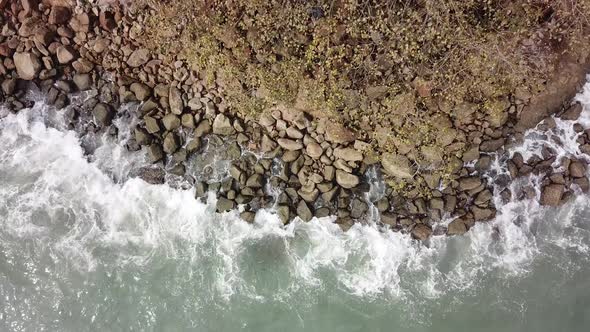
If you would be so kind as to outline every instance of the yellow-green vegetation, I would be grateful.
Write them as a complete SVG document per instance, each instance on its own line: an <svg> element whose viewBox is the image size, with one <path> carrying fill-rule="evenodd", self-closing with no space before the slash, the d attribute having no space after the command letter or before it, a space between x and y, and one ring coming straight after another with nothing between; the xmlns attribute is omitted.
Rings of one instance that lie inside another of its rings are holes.
<svg viewBox="0 0 590 332"><path fill-rule="evenodd" d="M579 47L588 30L590 1L552 0L318 0L141 0L136 6L149 6L153 9L145 22L146 32L142 41L145 45L166 55L186 60L208 79L222 84L232 110L244 114L256 114L274 105L281 104L340 122L371 143L376 151L397 151L408 155L422 168L447 175L449 160L459 157L469 144L464 135L455 131L480 119L498 127L506 121L510 97L517 87L533 91L553 70L560 56ZM429 145L428 158L416 147ZM438 159L435 148L441 149L441 162L432 159Z"/></svg>

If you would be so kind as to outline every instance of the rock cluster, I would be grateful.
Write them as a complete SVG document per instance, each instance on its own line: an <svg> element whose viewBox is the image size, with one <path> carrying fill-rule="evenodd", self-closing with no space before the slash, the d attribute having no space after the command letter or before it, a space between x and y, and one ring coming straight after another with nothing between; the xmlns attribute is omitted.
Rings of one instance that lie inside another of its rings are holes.
<svg viewBox="0 0 590 332"><path fill-rule="evenodd" d="M542 205L558 205L566 198L574 184L585 191L589 188L585 162L568 159L563 166L564 172L549 174L556 155L548 148L542 159L526 160L516 153L509 162L509 175L498 175L491 184L480 177L489 170L492 160L489 154L501 149L515 134L509 119L515 120L529 97L521 96L502 105L500 115L481 123L467 121L475 110L467 104L459 108L463 115L441 130L439 140L447 148L460 149L468 145L465 152L448 163L453 166L448 179L419 169L411 157L413 152L398 145L395 153L384 153L380 159L371 154L369 142L359 140L343 126L320 119L298 109L276 106L256 118L241 115L227 105L221 85L208 83L182 60L164 58L141 47L135 39L142 31L142 18L125 15L116 8L63 5L49 5L32 0L2 2L5 12L1 17L0 54L2 101L15 112L30 105L23 94L35 84L46 95L47 103L60 108L65 106L71 93L86 90L94 97L75 107L72 120L90 118L86 131L115 130L111 125L122 103L135 103L138 107L135 116L138 121L126 146L132 151L144 150L152 164L137 173L151 183L163 183L166 174L172 174L194 184L196 197L204 197L209 190L217 193L217 212L225 212L242 205L241 218L252 223L257 209L273 207L285 224L297 217L309 222L313 217L336 216L338 224L346 231L355 222L368 218L371 204L381 213L380 222L394 229L411 233L416 239L425 240L434 234L463 234L476 223L495 217L492 184L506 189L511 178L529 174L547 173L541 197ZM187 172L187 162L191 157L211 148L219 148L219 153L232 160L227 177L219 181L202 181L200 176ZM429 192L425 194L411 191L403 194L387 186L384 196L370 202L366 198L371 185L363 175L374 166L395 183L424 183ZM435 149L422 146L420 153L434 164L442 159ZM446 216L458 216L447 228L432 225ZM563 113L562 119L578 118L580 107L576 106ZM590 131L580 141L582 151L590 153ZM503 195L507 197L513 194L505 189Z"/></svg>

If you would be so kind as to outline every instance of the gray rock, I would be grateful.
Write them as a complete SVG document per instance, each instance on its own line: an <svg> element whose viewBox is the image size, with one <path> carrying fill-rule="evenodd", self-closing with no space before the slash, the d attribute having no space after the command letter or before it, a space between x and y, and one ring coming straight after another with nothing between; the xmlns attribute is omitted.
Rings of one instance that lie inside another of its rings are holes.
<svg viewBox="0 0 590 332"><path fill-rule="evenodd" d="M181 123L180 119L177 115L170 113L168 114L162 118L162 122L167 131L171 131L176 129L180 127Z"/></svg>
<svg viewBox="0 0 590 332"><path fill-rule="evenodd" d="M171 112L175 114L180 115L182 114L184 108L184 104L180 90L174 87L170 87L169 92L169 103Z"/></svg>
<svg viewBox="0 0 590 332"><path fill-rule="evenodd" d="M152 134L156 133L160 131L160 126L157 119L154 118L150 116L146 116L143 118L145 123L145 127L148 132L148 133Z"/></svg>
<svg viewBox="0 0 590 332"><path fill-rule="evenodd" d="M294 139L299 139L303 138L303 134L298 129L293 127L289 127L286 131L287 136Z"/></svg>
<svg viewBox="0 0 590 332"><path fill-rule="evenodd" d="M412 178L414 173L411 166L408 158L404 156L391 153L386 153L382 155L382 165L386 173L391 176L397 177L403 179L408 179Z"/></svg>
<svg viewBox="0 0 590 332"><path fill-rule="evenodd" d="M113 119L115 114L114 112L109 105L101 103L99 103L94 107L93 111L93 115L96 123L101 126L107 126L111 124L112 119Z"/></svg>
<svg viewBox="0 0 590 332"><path fill-rule="evenodd" d="M462 219L456 219L449 223L447 230L447 235L451 236L454 235L461 235L467 232L467 228L465 224Z"/></svg>
<svg viewBox="0 0 590 332"><path fill-rule="evenodd" d="M281 138L277 140L277 142L283 149L295 151L296 150L301 150L303 147L302 143L289 139Z"/></svg>
<svg viewBox="0 0 590 332"><path fill-rule="evenodd" d="M213 124L213 133L218 135L227 136L231 135L235 133L235 130L232 125L230 119L226 116L224 114L220 113L215 118Z"/></svg>
<svg viewBox="0 0 590 332"><path fill-rule="evenodd" d="M177 149L178 151L178 140L175 134L171 132L172 133L168 133L164 139L163 144L163 150L168 154L173 154Z"/></svg>
<svg viewBox="0 0 590 332"><path fill-rule="evenodd" d="M356 198L351 202L350 213L351 211L350 216L353 218L358 219L360 218L367 212L368 208L367 204L363 201L357 198Z"/></svg>
<svg viewBox="0 0 590 332"><path fill-rule="evenodd" d="M151 93L151 89L146 85L141 83L136 82L131 84L130 89L135 95L136 98L140 101L144 101L148 99L150 97Z"/></svg>
<svg viewBox="0 0 590 332"><path fill-rule="evenodd" d="M202 120L196 128L194 132L195 137L202 137L210 133L211 131L211 126L208 120Z"/></svg>
<svg viewBox="0 0 590 332"><path fill-rule="evenodd" d="M219 197L217 201L216 207L216 211L219 213L226 212L231 210L235 208L235 202L226 198L222 197Z"/></svg>
<svg viewBox="0 0 590 332"><path fill-rule="evenodd" d="M475 221L483 221L491 219L494 215L495 214L494 210L487 208L472 207L471 212L473 213Z"/></svg>
<svg viewBox="0 0 590 332"><path fill-rule="evenodd" d="M42 65L39 59L35 54L31 53L15 53L13 58L17 73L20 78L24 80L32 80L36 78L38 74L42 67Z"/></svg>
<svg viewBox="0 0 590 332"><path fill-rule="evenodd" d="M135 128L134 133L135 139L137 144L141 145L145 145L149 144L151 140L150 137L146 131L140 128Z"/></svg>
<svg viewBox="0 0 590 332"><path fill-rule="evenodd" d="M587 177L584 176L584 177L574 179L573 182L574 183L579 186L582 192L587 193L590 188L590 183Z"/></svg>
<svg viewBox="0 0 590 332"><path fill-rule="evenodd" d="M336 148L334 151L334 156L340 159L347 161L361 161L363 160L363 156L362 152L358 151L353 148Z"/></svg>
<svg viewBox="0 0 590 332"><path fill-rule="evenodd" d="M422 223L418 223L412 230L412 236L416 239L423 241L427 240L432 234L433 232L431 227L427 225Z"/></svg>
<svg viewBox="0 0 590 332"><path fill-rule="evenodd" d="M164 170L160 167L143 167L139 169L139 177L146 182L150 184L163 184L165 181L165 176L166 174Z"/></svg>
<svg viewBox="0 0 590 332"><path fill-rule="evenodd" d="M381 221L382 224L388 225L392 227L396 227L397 225L397 218L394 214L386 212L384 213L382 213L380 217Z"/></svg>
<svg viewBox="0 0 590 332"><path fill-rule="evenodd" d="M499 139L485 141L480 145L479 150L482 152L495 152L501 148L503 145L504 147L505 139L503 138L497 138Z"/></svg>
<svg viewBox="0 0 590 332"><path fill-rule="evenodd" d="M188 105L187 106L193 111L197 111L203 108L203 106L199 98L193 98L188 101Z"/></svg>
<svg viewBox="0 0 590 332"><path fill-rule="evenodd" d="M245 221L249 223L253 223L255 219L256 213L255 213L251 211L245 211L240 214L240 218Z"/></svg>
<svg viewBox="0 0 590 332"><path fill-rule="evenodd" d="M277 207L276 211L279 218L283 223L283 224L287 224L289 222L290 216L290 210L288 206L284 205L281 205Z"/></svg>
<svg viewBox="0 0 590 332"><path fill-rule="evenodd" d="M14 93L16 86L17 80L14 78L8 78L4 80L1 85L3 93L6 95L10 95Z"/></svg>
<svg viewBox="0 0 590 332"><path fill-rule="evenodd" d="M246 186L252 188L262 188L264 181L264 179L262 175L255 173L248 178L246 182Z"/></svg>
<svg viewBox="0 0 590 332"><path fill-rule="evenodd" d="M91 78L89 74L77 74L73 76L73 81L76 86L80 91L84 91L89 89L91 85Z"/></svg>
<svg viewBox="0 0 590 332"><path fill-rule="evenodd" d="M315 142L311 142L311 143L307 145L306 150L307 155L308 155L314 159L319 159L323 153L323 150L319 144Z"/></svg>
<svg viewBox="0 0 590 332"><path fill-rule="evenodd" d="M359 183L360 181L358 177L358 176L339 170L336 170L336 181L340 186L344 188L349 189L356 187Z"/></svg>
<svg viewBox="0 0 590 332"><path fill-rule="evenodd" d="M148 155L150 159L150 161L154 163L164 158L164 153L161 146L158 144L151 144L148 148Z"/></svg>
<svg viewBox="0 0 590 332"><path fill-rule="evenodd" d="M203 197L207 194L208 188L208 187L207 183L198 181L200 182L195 183L195 197L198 198Z"/></svg>
<svg viewBox="0 0 590 332"><path fill-rule="evenodd" d="M541 196L541 205L550 206L557 206L560 204L565 188L565 186L561 184L551 184L546 186L542 189Z"/></svg>
<svg viewBox="0 0 590 332"><path fill-rule="evenodd" d="M304 200L300 200L297 206L297 214L303 221L308 222L313 218L313 214Z"/></svg>
<svg viewBox="0 0 590 332"><path fill-rule="evenodd" d="M188 153L191 153L198 150L201 146L201 139L197 137L195 137L188 142L186 146L186 149Z"/></svg>
<svg viewBox="0 0 590 332"><path fill-rule="evenodd" d="M131 67L139 67L145 64L149 61L150 57L149 51L147 49L141 48L132 52L127 61L127 64Z"/></svg>

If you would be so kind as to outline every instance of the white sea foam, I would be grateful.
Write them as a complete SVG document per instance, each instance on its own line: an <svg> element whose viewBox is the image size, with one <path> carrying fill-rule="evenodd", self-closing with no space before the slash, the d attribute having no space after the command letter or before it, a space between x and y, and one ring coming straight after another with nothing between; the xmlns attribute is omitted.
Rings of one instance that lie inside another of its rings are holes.
<svg viewBox="0 0 590 332"><path fill-rule="evenodd" d="M5 243L9 243L8 238L19 240L38 239L37 246L63 259L80 271L91 271L109 262L97 255L96 251L109 251L113 265L146 266L157 256L184 260L198 269L208 265L214 276L213 286L217 296L228 300L238 292L258 301L264 301L265 289L254 284L243 275L256 267L245 266L241 257L251 254L252 247L269 244L259 259L272 259L276 269L288 270L289 280L277 286L272 296L283 299L301 286L323 288L328 281L325 276L327 272L342 289L357 296L372 296L386 293L397 299L412 297L436 298L451 291L463 291L477 286L478 280L489 273L498 272L513 277L526 275L535 259L548 247L554 246L588 254L589 230L574 223L576 213L589 203L587 196L579 196L558 212L540 206L534 200L514 201L502 205L499 197L494 198L500 212L493 221L476 225L467 235L451 238L434 236L427 245L416 243L408 235L384 230L375 224L355 225L344 234L331 218L314 219L307 223L297 220L284 227L272 210L259 210L253 225L241 221L236 211L218 215L214 213L215 198L211 195L207 204L195 200L191 191L174 189L164 185L150 185L137 178L129 178L129 171L144 161L143 153L131 154L107 135L90 136L98 146L90 161L74 132L46 127L49 111L40 103L32 109L4 116L0 123L0 212L5 216L0 223ZM564 146L553 146L561 155L582 157L576 146L570 122L556 120ZM538 144L528 137L523 146L513 149L527 154L540 151ZM576 98L590 105L590 85L586 85L584 92ZM383 189L376 184L367 195L374 200L380 197ZM134 123L120 123L122 136ZM590 119L590 110L587 106L582 117Z"/></svg>

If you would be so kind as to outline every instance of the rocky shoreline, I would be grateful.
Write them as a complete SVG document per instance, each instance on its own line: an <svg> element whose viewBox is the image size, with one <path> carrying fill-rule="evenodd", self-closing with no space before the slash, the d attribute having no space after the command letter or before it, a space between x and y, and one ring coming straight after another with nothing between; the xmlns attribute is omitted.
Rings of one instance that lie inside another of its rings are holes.
<svg viewBox="0 0 590 332"><path fill-rule="evenodd" d="M585 193L589 188L585 160L562 160L563 172L555 173L551 165L556 161L556 152L547 147L541 156L524 160L522 155L514 154L507 162L508 174L488 174L494 158L507 158L503 152L506 147L518 144L523 132L545 119L539 126L549 132L556 127L551 115L557 112L563 120L576 120L583 109L579 104L568 104L572 96L584 80L585 62L567 72L569 81L556 80L555 89L549 88L535 96L525 91L505 101L501 119L480 122L473 107L460 108L456 119L441 118L441 133L442 146L449 149L467 145L467 150L449 161L451 177L443 178L410 159L411 151L374 155L370 142L357 139L353 133L340 125L293 108L277 106L257 118L242 115L225 101L223 86L209 84L182 60L170 61L141 47L135 37L142 32L142 17L131 17L119 7L81 5L65 0L46 1L28 0L16 1L0 0L2 30L0 36L1 102L13 112L32 106L26 94L34 85L44 94L46 103L60 109L69 105L72 110L71 126L86 132L107 131L116 135L116 128L112 124L122 104L135 103L138 122L127 145L130 151L145 151L152 164L141 169L141 176L150 183L164 183L165 173L181 177L194 185L196 197L205 197L208 192L217 192L217 211L221 213L242 206L241 218L251 223L258 209L273 207L283 222L287 223L297 217L307 222L314 217L336 216L336 222L346 231L356 222L366 222L372 205L379 211L381 223L395 230L409 233L416 239L425 240L434 234L456 235L465 233L476 223L492 219L496 213L493 201L494 190L501 190L501 197L534 197L534 190L512 193L508 187L511 180L531 174L542 175L541 205L556 206L567 200L578 186ZM217 150L231 161L227 177L219 181L204 181L186 168L187 160L205 150ZM371 167L396 182L416 181L424 184L428 192L409 191L402 194L394 187L388 185L383 196L373 202L366 199L371 179L365 175ZM573 130L583 133L578 142L583 153L590 154L590 131L575 123ZM87 91L92 97L80 105L71 103L70 95L80 91ZM437 151L422 147L421 152L434 164L439 157ZM448 217L457 217L446 227L435 224ZM549 106L537 111L540 101Z"/></svg>

